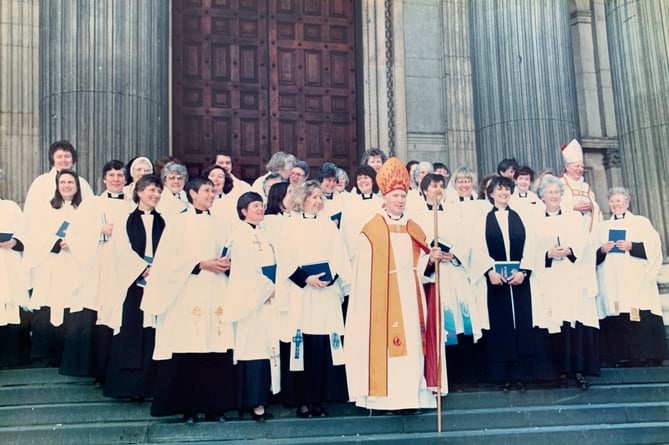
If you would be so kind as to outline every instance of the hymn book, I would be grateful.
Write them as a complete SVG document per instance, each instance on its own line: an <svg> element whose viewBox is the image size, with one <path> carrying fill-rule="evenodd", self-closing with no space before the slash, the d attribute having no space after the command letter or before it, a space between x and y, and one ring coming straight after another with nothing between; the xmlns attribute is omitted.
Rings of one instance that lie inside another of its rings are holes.
<svg viewBox="0 0 669 445"><path fill-rule="evenodd" d="M608 240L613 242L622 241L626 239L626 229L609 229ZM624 253L624 251L616 246L614 246L608 253Z"/></svg>
<svg viewBox="0 0 669 445"><path fill-rule="evenodd" d="M505 281L509 280L514 272L520 270L520 262L516 261L496 261L494 267L496 272L501 275Z"/></svg>

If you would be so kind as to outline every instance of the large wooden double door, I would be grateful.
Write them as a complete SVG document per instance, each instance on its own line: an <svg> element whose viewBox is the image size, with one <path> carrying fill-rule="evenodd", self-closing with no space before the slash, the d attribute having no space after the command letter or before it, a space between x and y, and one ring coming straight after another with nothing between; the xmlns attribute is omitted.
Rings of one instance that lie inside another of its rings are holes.
<svg viewBox="0 0 669 445"><path fill-rule="evenodd" d="M315 167L328 160L350 170L358 158L357 138L354 0L173 0L173 154L186 163L191 173L196 173L212 163L216 152L231 152L235 174L245 179L252 179L264 173L267 160L277 151L292 153Z"/></svg>

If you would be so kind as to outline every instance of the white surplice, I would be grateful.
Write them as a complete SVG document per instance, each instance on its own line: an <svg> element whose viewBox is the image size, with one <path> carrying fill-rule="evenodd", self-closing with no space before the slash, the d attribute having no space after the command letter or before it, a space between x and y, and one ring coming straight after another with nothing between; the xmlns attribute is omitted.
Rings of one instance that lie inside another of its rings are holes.
<svg viewBox="0 0 669 445"><path fill-rule="evenodd" d="M197 274L192 273L194 268L199 262L220 256L229 234L229 227L217 218L206 213L198 214L191 208L186 212L173 218L167 224L155 255L140 308L146 313L157 316L156 340L153 358L157 360L171 359L173 353L192 353L225 352L235 346L232 324L226 318L224 298L229 286L226 274L202 270Z"/></svg>
<svg viewBox="0 0 669 445"><path fill-rule="evenodd" d="M22 258L22 253L15 250L2 248L0 252L0 326L11 324L20 324L20 306L29 306L27 277L21 264ZM0 232L13 234L13 238L23 241L25 227L23 215L17 204L12 201L0 199Z"/></svg>

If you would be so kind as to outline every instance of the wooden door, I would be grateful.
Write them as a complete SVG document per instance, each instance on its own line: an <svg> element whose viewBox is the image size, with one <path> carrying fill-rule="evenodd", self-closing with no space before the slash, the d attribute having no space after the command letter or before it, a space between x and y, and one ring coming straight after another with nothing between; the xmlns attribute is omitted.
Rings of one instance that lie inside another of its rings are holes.
<svg viewBox="0 0 669 445"><path fill-rule="evenodd" d="M173 0L173 154L187 163L191 173L196 173L212 163L215 152L226 151L232 153L234 173L249 181L263 173L265 164L272 154L280 150L294 154L315 167L328 160L348 169L354 166L358 157L356 133L354 0Z"/></svg>

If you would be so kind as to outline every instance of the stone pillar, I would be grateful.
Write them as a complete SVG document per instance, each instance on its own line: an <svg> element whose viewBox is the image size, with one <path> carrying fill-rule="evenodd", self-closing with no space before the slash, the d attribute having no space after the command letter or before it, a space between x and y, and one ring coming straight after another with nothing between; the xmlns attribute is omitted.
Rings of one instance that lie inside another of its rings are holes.
<svg viewBox="0 0 669 445"><path fill-rule="evenodd" d="M46 150L51 140L69 139L79 151L78 171L98 190L100 183L101 168L106 161L115 158L125 162L139 154L155 159L168 153L168 133L169 125L168 94L169 2L162 0L121 1L111 0L90 1L86 0L40 0L40 108L42 112L40 120L40 153L42 157L42 170L49 169Z"/></svg>
<svg viewBox="0 0 669 445"><path fill-rule="evenodd" d="M580 135L574 70L571 45L569 4L565 1L545 0L471 0L469 4L474 102L479 168L481 174L495 171L500 159L514 155L520 163L526 163L537 170L547 167L562 168L559 146Z"/></svg>
<svg viewBox="0 0 669 445"><path fill-rule="evenodd" d="M27 190L35 176L43 172L39 162L39 143L38 80L39 64L38 49L39 37L39 0L5 0L0 2L0 168L5 172L5 180L0 183L0 198L13 200L22 205Z"/></svg>
<svg viewBox="0 0 669 445"><path fill-rule="evenodd" d="M669 140L669 108L667 102L669 95L669 4L664 0L611 0L606 2L606 19L611 62L614 98L618 129L619 144L624 176L633 198L632 210L649 218L662 237L664 254L669 253L669 201L666 194L669 189L669 155L666 147Z"/></svg>
<svg viewBox="0 0 669 445"><path fill-rule="evenodd" d="M470 39L468 8L468 0L443 0L442 14L443 22L444 69L445 85L446 141L446 154L447 164L452 171L460 165L466 165L475 170L477 165L476 142L474 119Z"/></svg>

